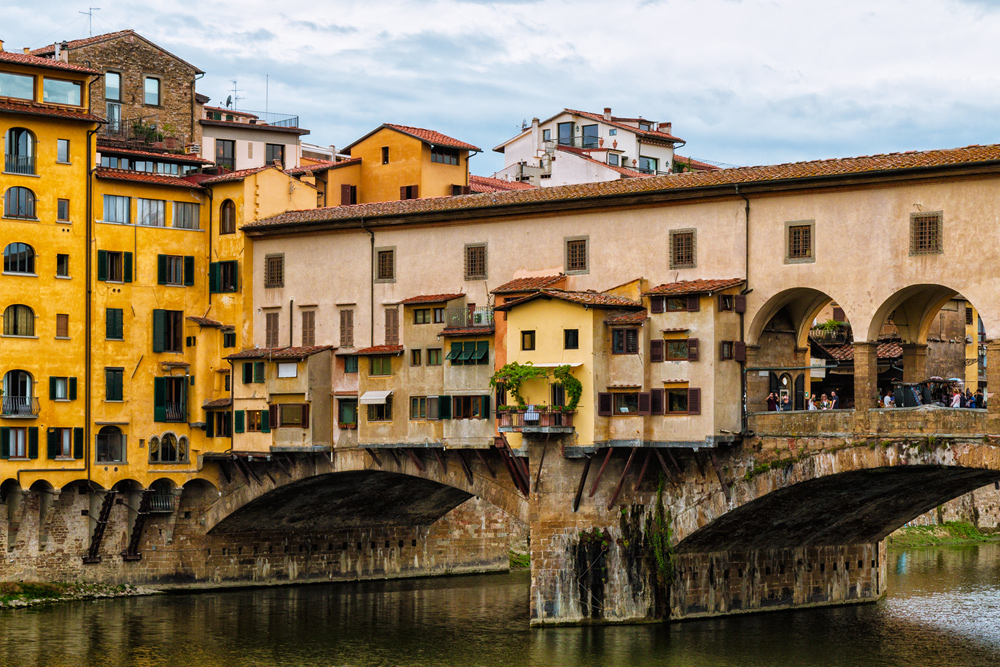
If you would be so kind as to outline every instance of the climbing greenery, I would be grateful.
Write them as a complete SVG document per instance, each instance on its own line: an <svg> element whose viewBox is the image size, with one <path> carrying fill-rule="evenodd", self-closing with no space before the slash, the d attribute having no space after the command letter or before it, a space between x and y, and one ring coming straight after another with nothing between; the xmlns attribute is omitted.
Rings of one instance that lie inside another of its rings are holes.
<svg viewBox="0 0 1000 667"><path fill-rule="evenodd" d="M672 519L669 510L665 510L663 502L664 478L661 474L658 488L652 521L648 528L647 532L657 566L657 578L660 584L668 588L674 577L676 556L672 544Z"/></svg>
<svg viewBox="0 0 1000 667"><path fill-rule="evenodd" d="M490 380L490 386L495 388L499 384L503 384L517 402L518 407L523 410L526 406L526 402L520 392L523 383L530 380L540 379L546 377L548 373L547 369L534 367L530 362L522 364L515 361L506 364L494 373Z"/></svg>
<svg viewBox="0 0 1000 667"><path fill-rule="evenodd" d="M569 411L575 410L582 395L583 389L582 382L571 374L571 370L569 365L563 365L554 369L553 374L555 381L559 384L563 386L568 399L565 409Z"/></svg>

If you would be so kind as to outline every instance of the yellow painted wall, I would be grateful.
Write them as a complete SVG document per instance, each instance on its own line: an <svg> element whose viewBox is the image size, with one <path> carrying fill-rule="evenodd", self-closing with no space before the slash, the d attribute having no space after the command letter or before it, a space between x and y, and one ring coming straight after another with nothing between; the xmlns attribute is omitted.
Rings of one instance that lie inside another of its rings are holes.
<svg viewBox="0 0 1000 667"><path fill-rule="evenodd" d="M325 187L326 197L324 206L337 206L342 204L341 197L341 185L358 185L359 203L361 202L362 167L362 163L353 163L346 166L330 169L325 172L326 183Z"/></svg>

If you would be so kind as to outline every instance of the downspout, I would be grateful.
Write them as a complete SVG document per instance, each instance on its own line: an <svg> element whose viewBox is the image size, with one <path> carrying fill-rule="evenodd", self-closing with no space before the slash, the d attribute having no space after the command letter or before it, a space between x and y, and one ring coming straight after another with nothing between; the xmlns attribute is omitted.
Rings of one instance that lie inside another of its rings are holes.
<svg viewBox="0 0 1000 667"><path fill-rule="evenodd" d="M236 379L235 378L235 367L232 359L228 359L230 367L230 406L233 416L235 416L235 404L234 391ZM223 453L227 454L232 452L235 446L235 428L232 428L230 436L230 448Z"/></svg>
<svg viewBox="0 0 1000 667"><path fill-rule="evenodd" d="M91 457L92 437L91 429L92 417L92 342L92 293L93 252L92 245L94 241L93 227L94 223L93 204L93 180L96 169L92 148L96 143L96 135L100 128L99 125L88 132L86 153L85 236L86 251L85 260L85 338L84 342L85 360L84 409L84 454L88 488L92 485ZM88 84L88 108L92 99L92 85L99 79L95 75Z"/></svg>
<svg viewBox="0 0 1000 667"><path fill-rule="evenodd" d="M214 203L214 193L210 186L209 188L205 188L208 194L209 202L208 240L208 256L210 264L209 271L211 273L212 253L212 241L213 225ZM212 293L209 288L208 301L210 310L212 303Z"/></svg>
<svg viewBox="0 0 1000 667"><path fill-rule="evenodd" d="M745 246L744 289L740 292L744 296L753 290L749 286L749 236L750 200L739 191L739 184L735 184L736 193L745 203ZM748 426L748 409L746 361L744 352L744 359L741 363L741 433L746 434ZM740 342L744 344L745 351L745 312L740 312L739 316L740 332Z"/></svg>
<svg viewBox="0 0 1000 667"><path fill-rule="evenodd" d="M293 347L294 333L294 300L289 300L289 338L288 347Z"/></svg>
<svg viewBox="0 0 1000 667"><path fill-rule="evenodd" d="M374 346L374 301L375 267L375 237L373 232L365 226L365 221L363 217L361 220L361 228L370 235L371 254L370 255L370 342L369 346Z"/></svg>

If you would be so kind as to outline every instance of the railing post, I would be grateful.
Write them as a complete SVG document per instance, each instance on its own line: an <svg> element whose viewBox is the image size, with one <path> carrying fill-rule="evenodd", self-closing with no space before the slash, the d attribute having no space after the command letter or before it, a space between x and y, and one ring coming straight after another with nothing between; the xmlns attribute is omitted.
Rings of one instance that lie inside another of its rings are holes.
<svg viewBox="0 0 1000 667"><path fill-rule="evenodd" d="M855 429L859 431L868 431L869 419L868 411L878 406L877 373L877 342L855 342L853 346L854 354L854 390L855 412Z"/></svg>

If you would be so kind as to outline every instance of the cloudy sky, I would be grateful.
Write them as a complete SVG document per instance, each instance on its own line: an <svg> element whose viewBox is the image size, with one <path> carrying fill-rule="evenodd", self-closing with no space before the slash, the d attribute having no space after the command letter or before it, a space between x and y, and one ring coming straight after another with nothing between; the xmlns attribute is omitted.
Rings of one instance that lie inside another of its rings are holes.
<svg viewBox="0 0 1000 667"><path fill-rule="evenodd" d="M258 0L151 3L90 0L102 8L93 17L93 34L131 28L207 72L197 89L223 103L237 79L241 110L265 109L265 77L269 77L268 109L299 115L312 143L344 146L386 121L432 128L485 149L471 161L474 173L489 174L503 166L492 147L515 135L525 120L548 117L565 107L598 111L609 105L615 114L673 122L673 133L687 141L680 154L727 164L749 165L998 142L1000 118L1000 0L841 0L834 2L775 0L658 0L607 2L548 0L456 0L269 2ZM4 0L0 37L9 51L87 36L86 5L59 0Z"/></svg>

